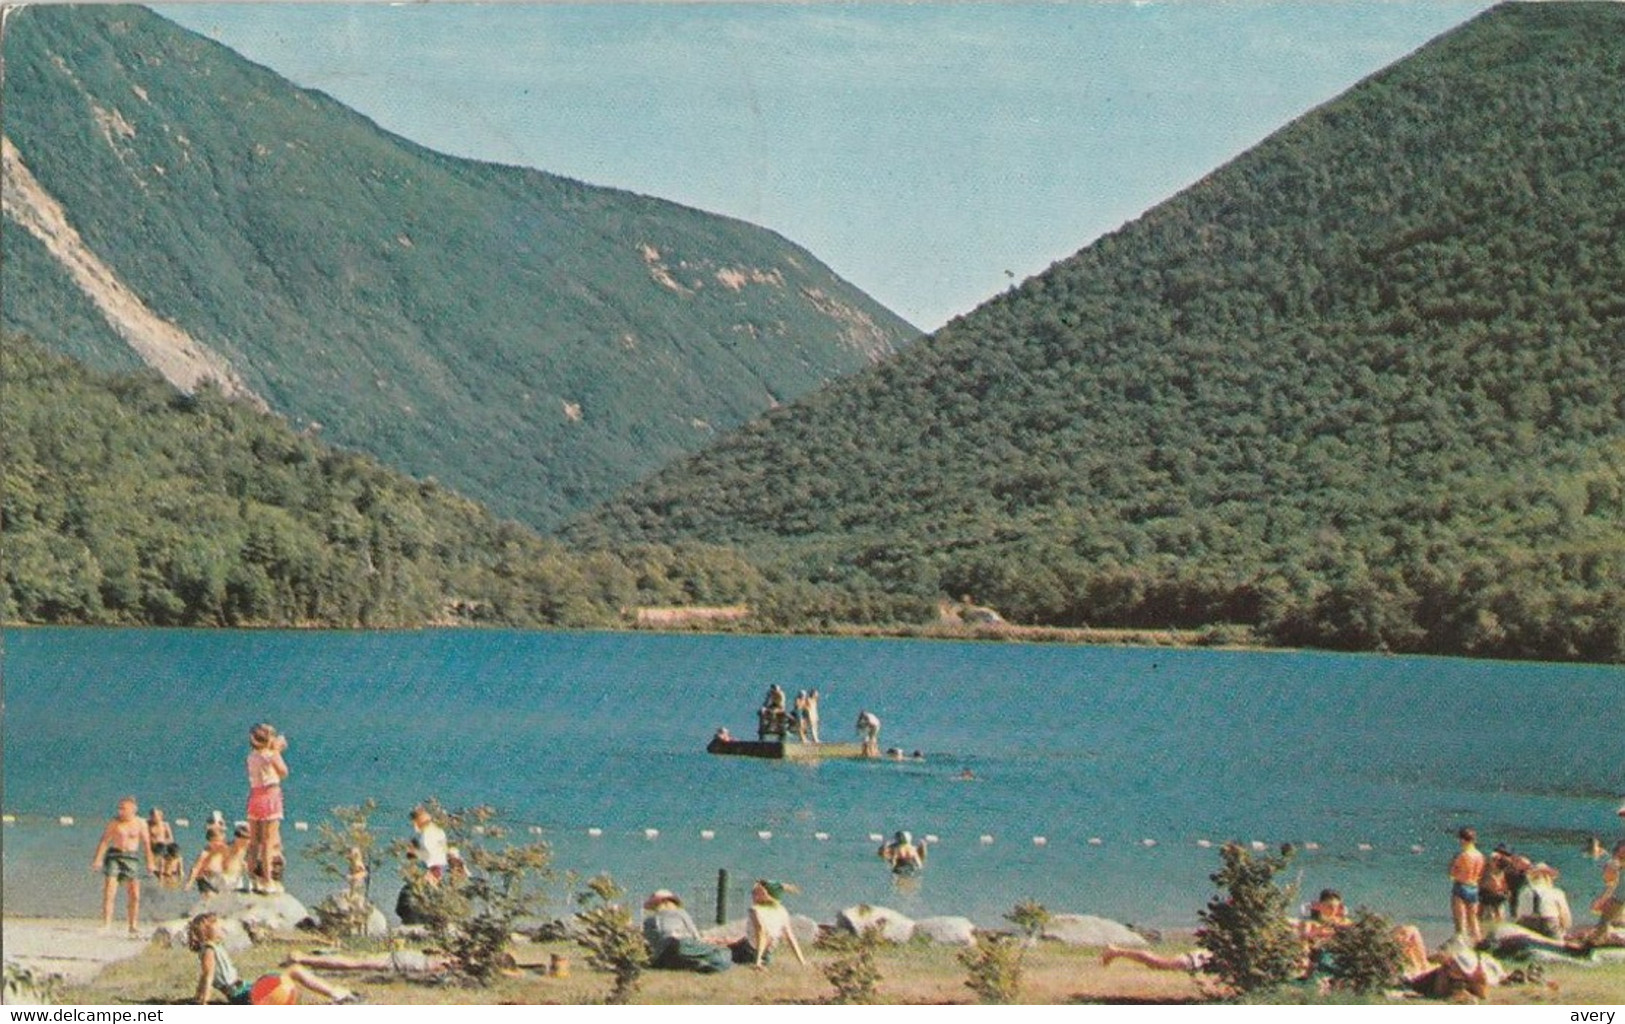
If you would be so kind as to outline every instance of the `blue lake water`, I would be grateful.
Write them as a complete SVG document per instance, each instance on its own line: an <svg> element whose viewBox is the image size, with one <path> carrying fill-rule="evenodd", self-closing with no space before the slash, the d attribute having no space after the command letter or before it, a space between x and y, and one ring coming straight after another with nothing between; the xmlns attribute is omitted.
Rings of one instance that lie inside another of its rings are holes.
<svg viewBox="0 0 1625 1024"><path fill-rule="evenodd" d="M288 735L290 888L311 903L325 890L291 821L322 822L329 807L376 798L385 834L407 836L406 810L429 795L449 805L493 803L518 827L542 826L562 869L611 872L635 893L670 886L708 910L718 868L731 872L736 909L750 877L781 877L802 886L791 906L825 920L853 902L885 903L912 915L961 914L991 925L1019 899L1159 927L1191 926L1209 895L1220 840L1317 843L1293 868L1305 894L1332 885L1348 899L1441 932L1448 922L1444 871L1460 824L1559 866L1578 907L1594 896L1599 872L1580 850L1585 836L1613 837L1625 780L1617 718L1625 672L1617 668L1390 657L843 639L455 631L359 633L23 629L4 633L4 811L4 900L7 913L95 915L100 897L88 867L101 824L126 792L194 824L177 832L188 855L201 844L201 822L213 808L242 818L247 728L268 719ZM702 747L718 725L750 734L755 704L768 684L822 690L824 739L850 741L857 711L869 707L884 719L882 745L924 750L924 763L832 762L810 765L707 756ZM918 888L898 890L875 857L870 835L902 828L940 838ZM182 914L190 900L152 890L144 917ZM389 867L375 877L375 895L390 903L397 883Z"/></svg>

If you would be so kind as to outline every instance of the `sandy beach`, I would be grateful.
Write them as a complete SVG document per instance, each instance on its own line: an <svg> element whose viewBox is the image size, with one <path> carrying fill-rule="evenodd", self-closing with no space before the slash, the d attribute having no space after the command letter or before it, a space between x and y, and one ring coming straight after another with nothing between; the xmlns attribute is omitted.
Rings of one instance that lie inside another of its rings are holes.
<svg viewBox="0 0 1625 1024"><path fill-rule="evenodd" d="M55 918L8 918L0 922L0 942L5 952L5 959L44 974L58 974L69 984L88 984L107 964L137 956L145 950L152 933L151 926L144 926L139 937L126 935L122 921L116 921L111 932L104 932L98 921Z"/></svg>
<svg viewBox="0 0 1625 1024"><path fill-rule="evenodd" d="M3 924L7 959L64 976L59 998L69 1004L158 1004L188 1001L196 986L196 957L182 949L99 933L99 921L7 918ZM570 942L520 944L519 967L488 988L436 985L368 971L342 979L376 1004L589 1003L601 1001L609 985L609 976L586 967L584 950ZM1187 973L1149 971L1127 963L1102 966L1098 949L1045 942L1029 955L1020 1001L1032 1003L1200 1003L1212 998L1214 993ZM763 972L738 969L710 977L662 970L646 973L636 1002L674 1004L815 1004L827 1002L834 993L818 968L833 955L822 949L808 949L810 965L802 967L786 960ZM975 999L964 984L965 973L951 948L906 944L882 949L878 955L881 1002L911 1004L966 1003ZM1500 1006L1614 1002L1625 988L1625 964L1593 966L1551 965L1545 983L1492 989L1487 1002ZM297 950L307 950L320 940L303 943L269 941L237 956L244 973L272 970ZM1324 997L1300 986L1274 998L1291 1002L1348 1001L1348 996ZM575 965L569 978L548 977L544 966L557 954ZM1160 952L1173 954L1189 947L1188 940L1157 945ZM1394 997L1375 996L1372 1001L1392 1004ZM359 952L382 947L362 942Z"/></svg>

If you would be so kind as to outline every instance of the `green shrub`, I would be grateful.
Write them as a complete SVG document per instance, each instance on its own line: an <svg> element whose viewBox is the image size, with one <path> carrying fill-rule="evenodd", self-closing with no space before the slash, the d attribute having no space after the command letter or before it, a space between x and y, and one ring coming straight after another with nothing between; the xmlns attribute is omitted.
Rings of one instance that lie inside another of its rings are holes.
<svg viewBox="0 0 1625 1024"><path fill-rule="evenodd" d="M1051 920L1053 916L1044 905L1030 899L1017 904L1010 912L1004 915L1006 920L1020 928L1029 945L1035 943Z"/></svg>
<svg viewBox="0 0 1625 1024"><path fill-rule="evenodd" d="M1005 934L987 934L980 938L977 946L963 950L958 955L958 961L969 971L965 983L984 1004L1003 1004L1016 1002L1022 978L1025 947L1013 936Z"/></svg>
<svg viewBox="0 0 1625 1024"><path fill-rule="evenodd" d="M1278 886L1274 878L1290 864L1293 848L1284 845L1280 856L1252 857L1240 846L1230 842L1221 849L1222 868L1209 877L1221 890L1198 915L1202 924L1197 933L1198 944L1212 955L1202 969L1234 992L1243 994L1273 989L1303 974L1303 945L1289 921L1289 909L1295 898L1295 888Z"/></svg>
<svg viewBox="0 0 1625 1024"><path fill-rule="evenodd" d="M303 851L305 856L316 862L323 874L344 886L341 892L325 897L314 909L324 932L335 938L364 934L373 907L368 897L371 878L378 868L378 838L369 825L377 807L376 800L369 799L360 805L335 807L329 812L332 820L318 823L316 839ZM351 893L352 851L358 851L367 872L367 880L360 893Z"/></svg>
<svg viewBox="0 0 1625 1024"><path fill-rule="evenodd" d="M835 953L836 957L822 966L823 974L836 990L834 1002L841 1004L872 1004L878 1001L878 986L882 978L875 960L875 950L881 941L882 927L872 923L859 934L838 933L823 939L822 947Z"/></svg>
<svg viewBox="0 0 1625 1024"><path fill-rule="evenodd" d="M445 952L454 973L473 984L488 985L499 970L513 962L506 950L517 920L534 915L541 909L543 893L539 883L552 877L550 845L539 840L521 844L508 843L508 832L494 809L486 805L447 811L431 800L424 805L444 829L450 845L459 848L470 872L465 879L449 874L438 886L426 882L415 860L406 856L411 844L399 841L392 849L404 861L403 874L418 894L436 942Z"/></svg>
<svg viewBox="0 0 1625 1024"><path fill-rule="evenodd" d="M649 960L649 950L640 928L629 911L620 901L625 893L607 873L588 880L586 889L577 895L583 909L576 915L584 930L577 942L588 951L588 964L596 969L607 971L613 975L614 983L605 1000L607 1004L622 1005L629 1003L636 994Z"/></svg>
<svg viewBox="0 0 1625 1024"><path fill-rule="evenodd" d="M1362 907L1348 926L1341 928L1324 945L1322 951L1326 973L1335 987L1359 993L1364 993L1390 987L1401 977L1405 962L1403 949L1394 935L1394 926L1387 918Z"/></svg>

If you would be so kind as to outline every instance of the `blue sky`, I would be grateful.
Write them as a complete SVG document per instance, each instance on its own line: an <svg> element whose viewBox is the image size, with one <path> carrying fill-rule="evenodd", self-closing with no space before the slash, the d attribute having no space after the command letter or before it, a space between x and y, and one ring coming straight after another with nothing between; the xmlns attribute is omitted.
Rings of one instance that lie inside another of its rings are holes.
<svg viewBox="0 0 1625 1024"><path fill-rule="evenodd" d="M1141 0L1133 2L894 4L653 4L160 5L155 9L308 87L324 91L398 133L442 152L517 164L653 195L762 224L794 240L907 319L929 330L1139 215L1303 113L1491 5L1483 0L1316 2Z"/></svg>

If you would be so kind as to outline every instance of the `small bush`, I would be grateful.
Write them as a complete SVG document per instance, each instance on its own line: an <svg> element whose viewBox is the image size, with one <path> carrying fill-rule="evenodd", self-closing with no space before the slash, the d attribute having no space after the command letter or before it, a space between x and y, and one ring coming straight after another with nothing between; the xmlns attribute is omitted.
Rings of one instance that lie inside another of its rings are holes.
<svg viewBox="0 0 1625 1024"><path fill-rule="evenodd" d="M1019 928L1029 945L1036 943L1051 920L1053 916L1044 905L1030 899L1017 904L1010 912L1004 915L1005 919Z"/></svg>
<svg viewBox="0 0 1625 1024"><path fill-rule="evenodd" d="M370 826L370 819L376 811L376 801L370 798L360 805L335 807L330 810L331 821L318 823L316 840L306 847L304 855L316 862L322 873L344 886L339 892L326 897L313 908L324 933L336 939L364 934L373 908L369 899L370 881L379 866L378 838ZM359 893L351 890L352 851L358 852L368 875Z"/></svg>
<svg viewBox="0 0 1625 1024"><path fill-rule="evenodd" d="M977 946L963 950L958 955L958 960L968 971L966 984L983 1004L1003 1004L1015 1002L1018 998L1022 978L1025 947L1012 936L1003 934L987 934L980 938Z"/></svg>
<svg viewBox="0 0 1625 1024"><path fill-rule="evenodd" d="M469 872L465 879L449 872L439 885L428 883L410 852L410 843L395 843L395 853L403 862L403 873L416 896L437 945L445 951L454 973L477 985L489 984L499 970L513 962L506 949L517 920L535 915L542 904L543 893L538 883L552 877L550 847L542 840L513 845L495 810L485 805L448 811L432 801L425 804L447 833L449 844L460 848Z"/></svg>
<svg viewBox="0 0 1625 1024"><path fill-rule="evenodd" d="M638 990L643 972L648 967L649 949L641 930L629 911L620 901L625 894L611 876L604 874L588 880L586 889L577 896L584 909L577 914L584 932L577 941L588 953L588 966L612 973L614 981L605 1001L612 1005L623 1005L631 1002Z"/></svg>
<svg viewBox="0 0 1625 1024"><path fill-rule="evenodd" d="M1326 973L1335 987L1358 993L1370 992L1393 986L1401 976L1405 962L1403 949L1395 936L1392 923L1384 917L1362 907L1348 926L1342 928L1324 944L1322 951Z"/></svg>
<svg viewBox="0 0 1625 1024"><path fill-rule="evenodd" d="M822 967L823 974L836 990L834 1002L841 1004L872 1004L878 1001L878 987L881 977L875 958L875 950L881 940L882 927L872 923L857 935L838 933L823 939L822 947L835 953L836 957Z"/></svg>
<svg viewBox="0 0 1625 1024"><path fill-rule="evenodd" d="M1245 994L1276 988L1302 975L1304 966L1303 945L1288 919L1296 890L1277 885L1274 878L1289 865L1293 852L1290 846L1283 847L1280 856L1252 857L1241 846L1231 843L1221 848L1222 868L1209 877L1221 890L1199 914L1202 925L1197 934L1198 944L1212 955L1202 969L1233 992Z"/></svg>

